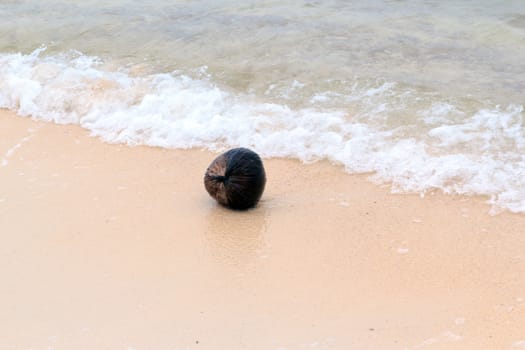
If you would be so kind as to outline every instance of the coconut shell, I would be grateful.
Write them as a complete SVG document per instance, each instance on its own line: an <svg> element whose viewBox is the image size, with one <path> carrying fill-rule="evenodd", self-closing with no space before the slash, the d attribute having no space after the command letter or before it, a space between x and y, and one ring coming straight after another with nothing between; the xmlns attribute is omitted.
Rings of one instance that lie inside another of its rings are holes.
<svg viewBox="0 0 525 350"><path fill-rule="evenodd" d="M218 156L209 166L206 171L204 178L204 185L209 195L222 205L234 209L247 209L255 206L258 202L265 188L266 178L265 172L261 158L254 152L245 148L234 148Z"/></svg>

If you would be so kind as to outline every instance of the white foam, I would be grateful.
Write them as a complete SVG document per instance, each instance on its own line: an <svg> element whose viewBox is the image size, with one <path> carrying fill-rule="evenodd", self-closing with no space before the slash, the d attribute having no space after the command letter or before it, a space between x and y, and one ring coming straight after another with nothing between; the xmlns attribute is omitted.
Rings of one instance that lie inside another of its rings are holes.
<svg viewBox="0 0 525 350"><path fill-rule="evenodd" d="M447 102L434 102L418 112L424 127L413 132L414 125L388 126L385 117L394 107L400 109L412 93L405 91L396 92L396 84L383 82L361 89L352 88L345 101L359 101L367 106L354 115L343 109L321 109L314 101L341 95L341 91L331 93L326 91L312 94L312 108L293 109L284 105L262 101L254 96L229 92L218 87L209 78L195 79L177 73L149 75L134 77L123 71L106 70L99 59L75 53L44 57L40 49L29 55L15 54L0 54L0 106L14 110L19 114L57 123L77 123L108 142L176 148L203 147L214 151L236 146L250 147L265 157L291 157L307 162L325 159L341 164L351 173L375 172L373 179L380 182L392 182L392 190L424 193L435 188L449 193L488 195L494 212L503 208L515 212L525 212L525 137L523 125L523 107L519 105L479 109L470 114ZM293 82L292 88L305 89L305 83Z"/></svg>
<svg viewBox="0 0 525 350"><path fill-rule="evenodd" d="M451 114L458 115L462 116L464 113L458 110L455 106L448 103L442 102L434 102L430 107L430 108L419 111L420 116L422 117L424 122L429 125L434 125L446 123L449 123Z"/></svg>

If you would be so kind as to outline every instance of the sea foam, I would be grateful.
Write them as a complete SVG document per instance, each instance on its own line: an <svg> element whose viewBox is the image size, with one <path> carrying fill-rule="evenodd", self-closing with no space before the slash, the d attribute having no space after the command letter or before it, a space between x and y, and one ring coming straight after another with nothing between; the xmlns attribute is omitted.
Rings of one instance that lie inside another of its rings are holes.
<svg viewBox="0 0 525 350"><path fill-rule="evenodd" d="M176 72L159 74L134 75L124 70L106 69L102 60L76 52L58 55L43 55L44 48L29 54L0 54L0 107L16 111L19 115L62 124L78 124L108 142L175 148L201 147L216 151L231 147L250 147L264 157L287 157L309 162L325 159L341 165L350 173L372 173L375 181L391 183L394 192L415 192L423 194L430 190L441 189L444 193L489 196L493 214L504 208L513 212L525 212L525 134L523 124L523 105L488 106L470 111L445 101L434 101L424 104L418 109L406 109L406 113L412 113L419 122L401 123L388 123L389 114L403 114L409 99L422 100L406 89L396 89L396 83L386 82L344 92L319 91L310 96L309 107L293 108L246 93L234 92L218 86L206 73L197 78ZM342 96L353 108L327 107L322 104L334 96ZM303 83L294 82L293 89L303 89Z"/></svg>

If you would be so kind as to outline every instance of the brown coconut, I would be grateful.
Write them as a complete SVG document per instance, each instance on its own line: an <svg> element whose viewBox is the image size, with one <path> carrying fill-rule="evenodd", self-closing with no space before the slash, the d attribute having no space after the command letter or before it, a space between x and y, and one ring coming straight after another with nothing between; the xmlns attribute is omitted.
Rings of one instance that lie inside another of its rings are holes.
<svg viewBox="0 0 525 350"><path fill-rule="evenodd" d="M261 158L254 152L245 148L234 148L218 156L209 166L206 171L204 178L204 184L207 191L215 200L222 205L234 209L247 209L255 206L258 202L265 188L266 178L265 172Z"/></svg>

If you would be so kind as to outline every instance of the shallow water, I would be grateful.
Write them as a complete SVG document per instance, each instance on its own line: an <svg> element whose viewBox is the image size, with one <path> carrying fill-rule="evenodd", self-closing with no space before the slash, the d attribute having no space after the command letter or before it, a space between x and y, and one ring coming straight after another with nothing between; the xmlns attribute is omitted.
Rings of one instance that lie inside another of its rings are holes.
<svg viewBox="0 0 525 350"><path fill-rule="evenodd" d="M181 148L194 147L221 149L233 146L248 146L267 157L291 157L309 161L326 158L344 166L348 172L373 172L377 181L392 182L394 190L424 192L437 188L450 193L489 195L496 211L502 208L517 212L525 211L525 133L523 122L525 79L525 3L519 1L341 1L157 1L147 2L122 0L118 1L3 1L0 8L0 105L37 118L63 123L79 123L108 141Z"/></svg>

